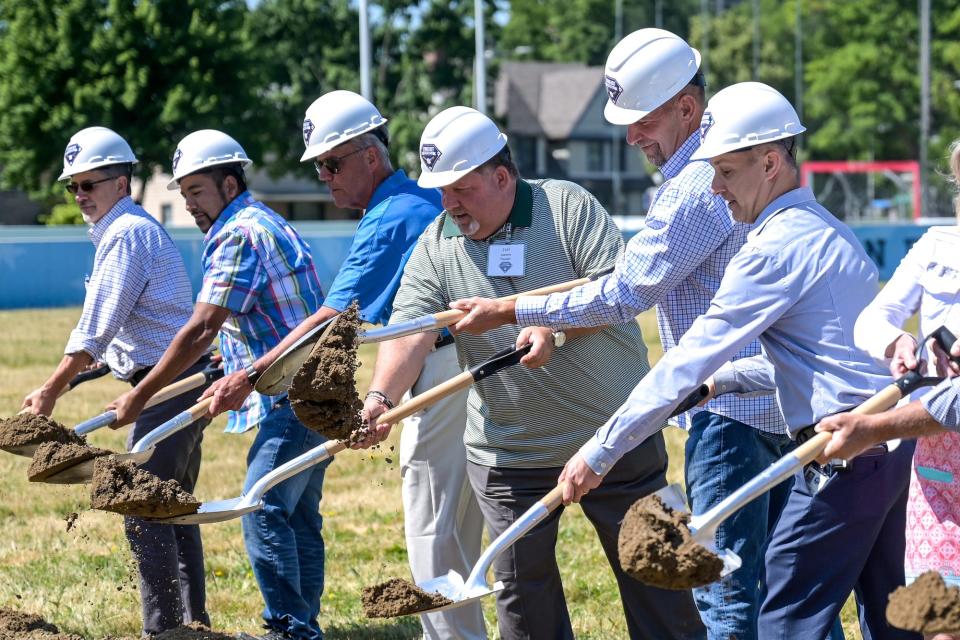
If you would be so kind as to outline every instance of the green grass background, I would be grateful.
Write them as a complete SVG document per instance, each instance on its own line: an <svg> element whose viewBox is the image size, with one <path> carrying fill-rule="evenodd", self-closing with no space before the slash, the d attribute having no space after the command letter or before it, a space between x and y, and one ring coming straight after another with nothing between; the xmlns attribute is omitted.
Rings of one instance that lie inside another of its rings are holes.
<svg viewBox="0 0 960 640"><path fill-rule="evenodd" d="M0 452L0 606L40 614L63 630L96 640L108 635L139 637L139 602L135 575L118 515L89 511L87 487L27 483L27 459ZM397 429L384 448L376 452L343 452L327 472L321 508L327 552L327 577L320 620L328 639L403 639L420 637L416 617L371 622L362 616L359 598L361 588L392 576L407 577L397 462ZM612 639L627 636L613 576L590 526L577 505L567 510L561 522L557 553L575 634L579 638ZM23 396L46 379L61 357L64 344L81 311L77 308L0 312L0 417L18 412ZM243 547L238 520L203 527L209 608L215 629L258 633L262 602ZM203 463L196 495L203 501L239 495L244 475L244 459L253 434L224 434L222 416L206 429L203 445ZM106 403L130 387L109 377L84 384L60 399L53 417L69 426L101 412ZM665 431L670 455L670 481L681 481L684 432L671 427ZM638 317L653 364L662 354L652 311ZM89 440L95 445L121 451L125 429L97 431ZM357 388L367 390L375 356L375 346L363 345ZM848 638L859 638L852 603L848 602L843 618ZM483 606L492 639L497 637L492 597ZM73 511L81 514L74 527L67 532L65 518Z"/></svg>

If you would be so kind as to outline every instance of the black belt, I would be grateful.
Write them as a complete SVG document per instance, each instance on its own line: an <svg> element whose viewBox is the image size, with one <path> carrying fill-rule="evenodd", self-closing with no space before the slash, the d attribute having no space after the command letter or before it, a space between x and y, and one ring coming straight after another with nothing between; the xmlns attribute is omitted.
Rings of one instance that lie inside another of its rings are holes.
<svg viewBox="0 0 960 640"><path fill-rule="evenodd" d="M453 344L454 344L455 340L453 335L448 332L442 332L438 337L433 348L438 349Z"/></svg>

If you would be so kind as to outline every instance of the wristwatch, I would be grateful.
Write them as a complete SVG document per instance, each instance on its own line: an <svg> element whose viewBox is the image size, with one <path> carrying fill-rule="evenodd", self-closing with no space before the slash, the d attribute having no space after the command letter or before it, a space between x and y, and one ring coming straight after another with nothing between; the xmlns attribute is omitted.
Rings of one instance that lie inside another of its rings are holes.
<svg viewBox="0 0 960 640"><path fill-rule="evenodd" d="M553 333L554 346L557 348L562 347L565 343L567 338L565 332L561 330Z"/></svg>
<svg viewBox="0 0 960 640"><path fill-rule="evenodd" d="M260 376L260 374L255 367L253 363L244 367L244 372L246 375L248 381L251 385L255 385Z"/></svg>

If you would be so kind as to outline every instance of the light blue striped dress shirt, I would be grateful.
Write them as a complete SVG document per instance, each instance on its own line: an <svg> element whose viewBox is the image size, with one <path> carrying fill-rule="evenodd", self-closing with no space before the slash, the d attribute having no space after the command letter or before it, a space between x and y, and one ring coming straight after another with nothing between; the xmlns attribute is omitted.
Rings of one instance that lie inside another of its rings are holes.
<svg viewBox="0 0 960 640"><path fill-rule="evenodd" d="M852 408L889 383L889 374L853 344L853 329L857 318L877 292L877 270L849 228L818 204L808 187L787 192L765 207L742 250L731 261L707 313L696 320L674 349L668 352L635 389L628 400L580 451L588 465L597 473L604 473L625 453L657 431L674 407L706 378L757 337L774 368L778 399L791 434L826 415Z"/></svg>
<svg viewBox="0 0 960 640"><path fill-rule="evenodd" d="M733 221L725 202L710 190L714 172L709 162L689 160L700 144L699 131L691 135L660 169L666 180L658 189L645 220L644 228L630 240L613 274L566 293L519 298L516 307L517 320L523 326L588 327L632 321L636 315L656 305L660 336L665 352L673 348L697 317L706 312L731 259L744 244L750 227ZM729 394L712 400L705 409L765 431L783 434L786 428L774 397L743 398ZM755 339L730 356L733 360L760 354L760 345ZM697 408L689 412L690 416L704 409ZM690 423L681 416L681 427Z"/></svg>
<svg viewBox="0 0 960 640"><path fill-rule="evenodd" d="M165 229L129 197L123 197L89 229L88 234L96 248L92 273L88 276L82 315L65 348L65 353L88 352L95 360L104 360L117 377L126 380L137 370L157 363L177 332L188 320L192 311L192 292L181 255Z"/></svg>

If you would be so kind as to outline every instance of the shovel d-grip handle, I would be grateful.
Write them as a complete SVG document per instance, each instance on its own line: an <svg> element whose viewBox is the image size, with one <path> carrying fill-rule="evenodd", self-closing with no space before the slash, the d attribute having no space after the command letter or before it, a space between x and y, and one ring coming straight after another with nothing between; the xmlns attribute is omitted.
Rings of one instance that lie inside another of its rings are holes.
<svg viewBox="0 0 960 640"><path fill-rule="evenodd" d="M361 343L375 343L407 336L427 331L445 328L458 322L468 313L456 309L452 309L363 332L358 336ZM564 282L502 297L495 299L499 301L512 301L525 296L548 295L552 293L564 292L588 283L606 275L613 271L613 266L589 277Z"/></svg>
<svg viewBox="0 0 960 640"><path fill-rule="evenodd" d="M105 376L111 370L107 364L101 364L94 368L83 371L75 375L61 392L59 395L61 395L67 391L85 382Z"/></svg>
<svg viewBox="0 0 960 640"><path fill-rule="evenodd" d="M675 417L693 408L709 395L709 388L706 384L702 384L685 398L681 402L674 410L669 417Z"/></svg>

